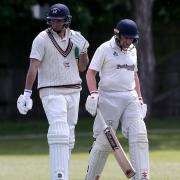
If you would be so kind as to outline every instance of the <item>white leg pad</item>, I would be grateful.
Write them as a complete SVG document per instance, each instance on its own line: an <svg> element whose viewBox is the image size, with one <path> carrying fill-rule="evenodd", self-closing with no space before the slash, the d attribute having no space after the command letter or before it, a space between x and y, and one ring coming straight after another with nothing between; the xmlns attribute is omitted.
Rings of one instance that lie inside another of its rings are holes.
<svg viewBox="0 0 180 180"><path fill-rule="evenodd" d="M47 134L48 142L49 145L54 144L69 144L69 127L67 123L62 121L55 121L54 123L50 124L48 131L48 136Z"/></svg>
<svg viewBox="0 0 180 180"><path fill-rule="evenodd" d="M99 179L101 174L103 170L108 156L111 151L111 148L109 144L106 139L105 135L104 134L100 134L97 138L93 145L92 149L89 156L89 160L87 174L85 180L97 180Z"/></svg>
<svg viewBox="0 0 180 180"><path fill-rule="evenodd" d="M69 163L69 149L67 145L57 144L51 144L50 147L49 151L50 155L51 167L51 180L68 180L68 175Z"/></svg>
<svg viewBox="0 0 180 180"><path fill-rule="evenodd" d="M55 121L54 123L50 124L47 137L48 139L49 148L51 167L51 180L67 180L69 179L68 175L69 167L69 131L68 124L64 122L60 121Z"/></svg>
<svg viewBox="0 0 180 180"><path fill-rule="evenodd" d="M131 158L132 165L133 165L136 171L136 175L131 179L136 180L149 180L149 148L147 134L146 128L145 124L143 120L138 120L140 121L136 121L132 124L131 125L129 129L129 150Z"/></svg>
<svg viewBox="0 0 180 180"><path fill-rule="evenodd" d="M74 133L75 129L74 131L75 127L74 125L72 126L71 124L69 127L70 134L69 141L69 149L72 150L73 150L75 143L75 131Z"/></svg>

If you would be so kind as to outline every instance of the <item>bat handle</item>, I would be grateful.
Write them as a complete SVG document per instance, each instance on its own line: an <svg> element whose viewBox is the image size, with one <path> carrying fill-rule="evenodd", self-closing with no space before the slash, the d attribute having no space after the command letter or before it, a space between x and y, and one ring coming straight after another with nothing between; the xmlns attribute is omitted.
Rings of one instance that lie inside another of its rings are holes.
<svg viewBox="0 0 180 180"><path fill-rule="evenodd" d="M108 127L105 121L101 112L99 108L97 108L97 114L99 115L99 119L101 123L103 130L104 130Z"/></svg>

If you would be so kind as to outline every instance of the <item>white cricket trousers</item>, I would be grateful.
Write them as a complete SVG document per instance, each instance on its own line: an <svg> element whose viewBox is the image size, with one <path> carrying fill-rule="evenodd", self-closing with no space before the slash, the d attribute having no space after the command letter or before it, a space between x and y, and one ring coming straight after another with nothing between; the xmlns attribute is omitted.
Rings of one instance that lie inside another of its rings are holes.
<svg viewBox="0 0 180 180"><path fill-rule="evenodd" d="M142 109L136 91L120 92L107 92L99 91L99 108L106 122L109 126L113 127L116 131L119 125L119 122L121 122L122 134L128 139L129 143L129 150L131 161L133 165L136 170L136 175L131 179L136 180L144 179L143 180L150 180L149 173L149 148L148 143L147 132L145 124L142 117ZM99 136L103 130L101 120L100 122L98 113L95 119L93 130L95 138L99 139L98 135ZM100 145L97 140L92 150L97 149ZM106 151L103 149L104 153ZM105 165L103 163L102 167ZM101 174L101 172L98 173Z"/></svg>
<svg viewBox="0 0 180 180"><path fill-rule="evenodd" d="M80 92L76 93L74 93L67 95L51 95L43 97L42 98L42 102L44 110L48 120L49 126L47 136L49 147L49 151L51 171L51 180L69 180L69 167L71 151L74 147L75 141L75 125L77 124L79 107Z"/></svg>

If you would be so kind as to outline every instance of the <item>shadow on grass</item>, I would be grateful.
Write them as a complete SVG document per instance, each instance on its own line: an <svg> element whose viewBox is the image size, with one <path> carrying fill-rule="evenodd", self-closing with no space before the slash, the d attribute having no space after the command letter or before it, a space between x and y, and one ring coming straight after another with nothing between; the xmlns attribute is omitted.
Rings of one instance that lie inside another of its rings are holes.
<svg viewBox="0 0 180 180"><path fill-rule="evenodd" d="M8 139L5 135L3 140L3 136L1 136L0 141L0 155L16 155L35 154L39 155L48 154L48 147L46 135L32 136L28 135L24 136L15 136ZM150 133L149 136L150 151L162 150L180 150L180 134L178 133L169 133L167 134L163 133L157 134L159 133ZM77 132L76 140L75 149L74 147L73 153L87 153L91 147L91 146L93 142L93 138L91 137L91 133L82 133L78 134ZM120 134L118 134L118 137L122 145L126 152L128 151L128 141Z"/></svg>
<svg viewBox="0 0 180 180"><path fill-rule="evenodd" d="M15 155L35 154L39 155L44 154L48 154L48 147L46 135L48 126L46 121L30 121L25 123L19 122L8 122L0 121L0 155ZM150 148L150 151L162 150L180 150L180 133L176 130L180 129L180 125L179 120L172 121L168 119L164 121L160 120L154 120L151 122L149 121L147 122L148 132ZM92 118L81 118L79 122L76 127L76 142L75 147L73 153L80 153L80 152L84 153L88 152L91 147L93 142L92 133L92 128L93 122ZM128 141L120 133L118 130L118 137L125 151L128 151ZM155 127L157 131L150 131L155 129ZM158 131L159 127L162 129Z"/></svg>

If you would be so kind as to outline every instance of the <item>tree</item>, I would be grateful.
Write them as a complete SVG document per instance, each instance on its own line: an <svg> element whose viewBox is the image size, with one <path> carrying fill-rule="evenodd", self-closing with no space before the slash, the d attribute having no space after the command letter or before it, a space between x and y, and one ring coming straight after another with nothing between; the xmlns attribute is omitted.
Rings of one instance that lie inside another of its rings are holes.
<svg viewBox="0 0 180 180"><path fill-rule="evenodd" d="M155 58L153 49L152 36L152 12L153 0L130 0L130 7L133 17L135 20L138 26L140 37L138 45L138 52L139 68L139 72L141 84L142 93L145 101L148 105L149 109L149 114L151 110L151 105L153 96L154 88L154 77L155 71L154 73L155 67Z"/></svg>

